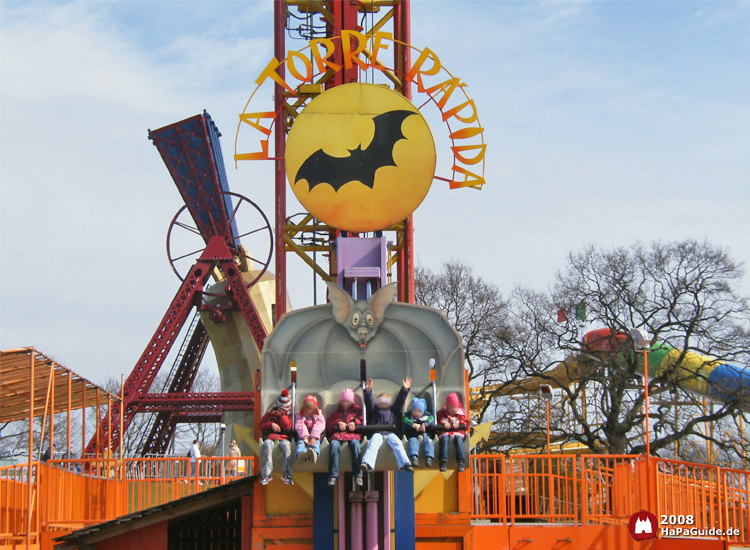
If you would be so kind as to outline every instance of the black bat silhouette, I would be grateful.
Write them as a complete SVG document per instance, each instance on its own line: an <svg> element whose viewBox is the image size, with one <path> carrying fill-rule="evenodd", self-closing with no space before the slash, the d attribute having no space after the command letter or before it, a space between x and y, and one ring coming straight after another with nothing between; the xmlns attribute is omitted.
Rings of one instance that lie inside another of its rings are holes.
<svg viewBox="0 0 750 550"><path fill-rule="evenodd" d="M295 176L295 184L303 179L308 182L309 190L322 183L327 183L337 192L342 186L352 181L358 181L372 189L374 185L375 173L379 168L387 166L396 166L393 157L393 148L399 140L406 139L401 130L402 123L408 117L417 113L405 110L395 110L374 116L375 131L371 142L366 149L362 150L361 143L355 150L349 150L350 155L346 157L332 157L320 149L311 155L302 163Z"/></svg>

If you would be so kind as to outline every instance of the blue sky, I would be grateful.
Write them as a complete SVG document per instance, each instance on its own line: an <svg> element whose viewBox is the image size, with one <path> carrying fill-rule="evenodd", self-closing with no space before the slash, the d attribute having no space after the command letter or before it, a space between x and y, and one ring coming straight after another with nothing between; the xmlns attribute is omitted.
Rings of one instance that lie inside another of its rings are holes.
<svg viewBox="0 0 750 550"><path fill-rule="evenodd" d="M488 142L487 183L483 191L449 190L438 181L415 216L418 261L434 269L451 256L463 258L507 293L517 283L544 289L571 250L590 242L608 247L655 239L707 238L730 249L737 259L750 257L750 2L458 2L414 0L412 44L432 47L446 66L465 81L478 106ZM271 2L2 2L0 13L0 348L34 345L84 375L99 381L108 374L129 373L179 285L165 259L164 240L168 223L182 203L145 131L208 109L223 132L225 157L230 159L237 117L253 88L253 81L272 54ZM272 190L270 164L247 163L228 168L231 188L254 199L271 214ZM296 307L311 304L311 275L302 265L292 263L291 300ZM750 295L750 277L742 289ZM441 150L439 163L450 160Z"/></svg>

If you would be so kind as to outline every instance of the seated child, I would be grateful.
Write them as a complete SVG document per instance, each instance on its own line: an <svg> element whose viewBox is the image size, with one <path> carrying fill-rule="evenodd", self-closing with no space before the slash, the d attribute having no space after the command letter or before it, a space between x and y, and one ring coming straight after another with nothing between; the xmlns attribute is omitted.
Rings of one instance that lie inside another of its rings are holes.
<svg viewBox="0 0 750 550"><path fill-rule="evenodd" d="M326 422L322 411L318 407L318 401L314 395L307 395L304 399L300 410L295 417L295 429L298 435L298 442L296 450L296 456L300 463L310 459L315 465L320 451L320 440L325 429Z"/></svg>
<svg viewBox="0 0 750 550"><path fill-rule="evenodd" d="M434 425L434 416L426 411L427 407L426 399L413 398L411 405L410 413L403 416L403 422L404 434L407 438L407 453L410 458L413 467L419 467L419 450L420 446L419 435L423 436L421 445L425 456L425 465L431 468L434 455L434 444L432 439L432 435L427 433L427 427Z"/></svg>
<svg viewBox="0 0 750 550"><path fill-rule="evenodd" d="M289 485L293 485L291 463L291 445L288 432L292 429L292 421L289 415L291 408L291 399L287 390L283 389L272 408L262 417L259 426L260 430L267 433L263 434L264 440L261 446L261 485L266 485L270 482L273 468L272 452L277 441L283 453L283 481Z"/></svg>
<svg viewBox="0 0 750 550"><path fill-rule="evenodd" d="M354 403L354 393L352 389L347 388L342 391L338 408L331 413L326 423L326 431L328 436L330 452L328 486L334 486L339 476L339 458L341 449L344 444L348 445L351 455L351 463L354 482L358 487L363 485L360 463L361 451L360 443L362 435L354 432L355 426L362 424L362 409Z"/></svg>
<svg viewBox="0 0 750 550"><path fill-rule="evenodd" d="M464 442L467 431L457 429L460 424L464 424L468 429L469 424L469 420L461 405L459 396L455 393L452 393L447 396L445 406L437 413L437 424L442 426L448 430L440 433L439 440L439 451L440 471L447 471L447 465L450 436L454 436L458 466L457 468L459 472L465 471L465 457Z"/></svg>
<svg viewBox="0 0 750 550"><path fill-rule="evenodd" d="M373 380L368 379L364 393L364 400L367 412L367 419L368 425L395 425L399 429L405 401L412 382L410 377L402 382L402 387L392 405L390 397L387 393L380 393L374 403L372 394ZM378 452L385 439L393 451L400 469L409 471L413 470L403 446L400 436L392 431L383 431L385 432L374 433L369 439L367 448L362 459L362 469L366 471L372 471L375 465Z"/></svg>

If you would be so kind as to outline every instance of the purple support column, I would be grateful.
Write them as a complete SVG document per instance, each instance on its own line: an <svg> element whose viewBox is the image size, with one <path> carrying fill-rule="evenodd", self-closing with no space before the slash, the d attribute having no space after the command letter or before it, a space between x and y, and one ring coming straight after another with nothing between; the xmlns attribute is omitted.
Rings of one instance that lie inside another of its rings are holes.
<svg viewBox="0 0 750 550"><path fill-rule="evenodd" d="M350 516L351 550L362 550L363 542L363 533L362 529L363 515L363 507L364 493L360 491L350 493Z"/></svg>
<svg viewBox="0 0 750 550"><path fill-rule="evenodd" d="M337 273L337 283L358 300L364 300L368 298L367 288L370 284L370 294L387 284L387 260L386 241L384 237L368 238L338 237L336 241Z"/></svg>
<svg viewBox="0 0 750 550"><path fill-rule="evenodd" d="M378 514L379 491L367 491L365 494L366 510L367 518L365 524L365 550L378 550L379 529Z"/></svg>

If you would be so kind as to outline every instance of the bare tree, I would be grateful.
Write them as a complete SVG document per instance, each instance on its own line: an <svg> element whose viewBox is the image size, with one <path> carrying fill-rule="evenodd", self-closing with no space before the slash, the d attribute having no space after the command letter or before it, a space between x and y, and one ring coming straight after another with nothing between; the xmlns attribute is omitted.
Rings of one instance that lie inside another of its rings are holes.
<svg viewBox="0 0 750 550"><path fill-rule="evenodd" d="M0 457L24 457L28 456L29 426L27 419L3 423L0 427ZM39 458L44 450L48 449L50 427L49 416L47 418L41 417L34 418L33 429L34 434L33 441L33 455L35 459ZM62 457L67 451L67 413L56 413L54 417L54 428L53 443L55 447L55 457ZM80 413L75 411L71 416L71 435L70 444L75 449L80 447L81 436L79 419Z"/></svg>
<svg viewBox="0 0 750 550"><path fill-rule="evenodd" d="M199 439L206 453L210 455L220 436L219 426L215 423L187 423L178 425L171 446L178 455L184 455L194 439ZM123 437L123 455L128 456L137 456L143 443L143 439L149 432L156 413L137 413L131 422ZM216 370L203 365L198 372L192 387L193 392L215 392L220 391L220 382ZM165 373L159 373L151 386L150 393L158 393L164 391L167 386ZM111 376L101 385L104 389L116 395L120 393L120 380ZM105 406L101 415L106 416L107 412Z"/></svg>
<svg viewBox="0 0 750 550"><path fill-rule="evenodd" d="M463 337L465 360L469 375L470 383L482 379L484 372L494 367L490 363L493 359L498 337L505 330L507 309L508 304L497 287L475 274L471 266L459 260L452 259L443 264L441 272L436 273L418 265L415 271L415 299L416 303L430 306L445 312L450 322Z"/></svg>
<svg viewBox="0 0 750 550"><path fill-rule="evenodd" d="M743 415L748 405L747 389L737 373L748 365L750 354L750 310L747 299L736 291L744 272L725 250L705 242L684 242L603 250L590 246L569 256L567 264L557 275L550 290L542 292L517 287L495 316L494 331L487 331L471 377L477 393L473 406L480 419L495 421L493 437L485 450L504 451L513 448L540 448L547 444L543 405L536 395L539 384L551 384L557 394L550 421L555 442L572 442L598 453L645 453L643 370L642 354L636 354L627 333L630 327L640 327L653 335L665 358L662 365L651 365L649 385L650 452L683 457L712 447L708 460L736 461L747 454ZM455 310L474 309L474 303L464 299L468 277L422 276L420 283L433 289L420 294L428 304L438 307L447 301ZM735 365L726 379L708 378L706 372L718 361ZM597 342L582 342L584 332L602 328L620 336ZM566 321L558 323L557 310L570 312ZM449 291L435 284L436 280L449 282Z"/></svg>

